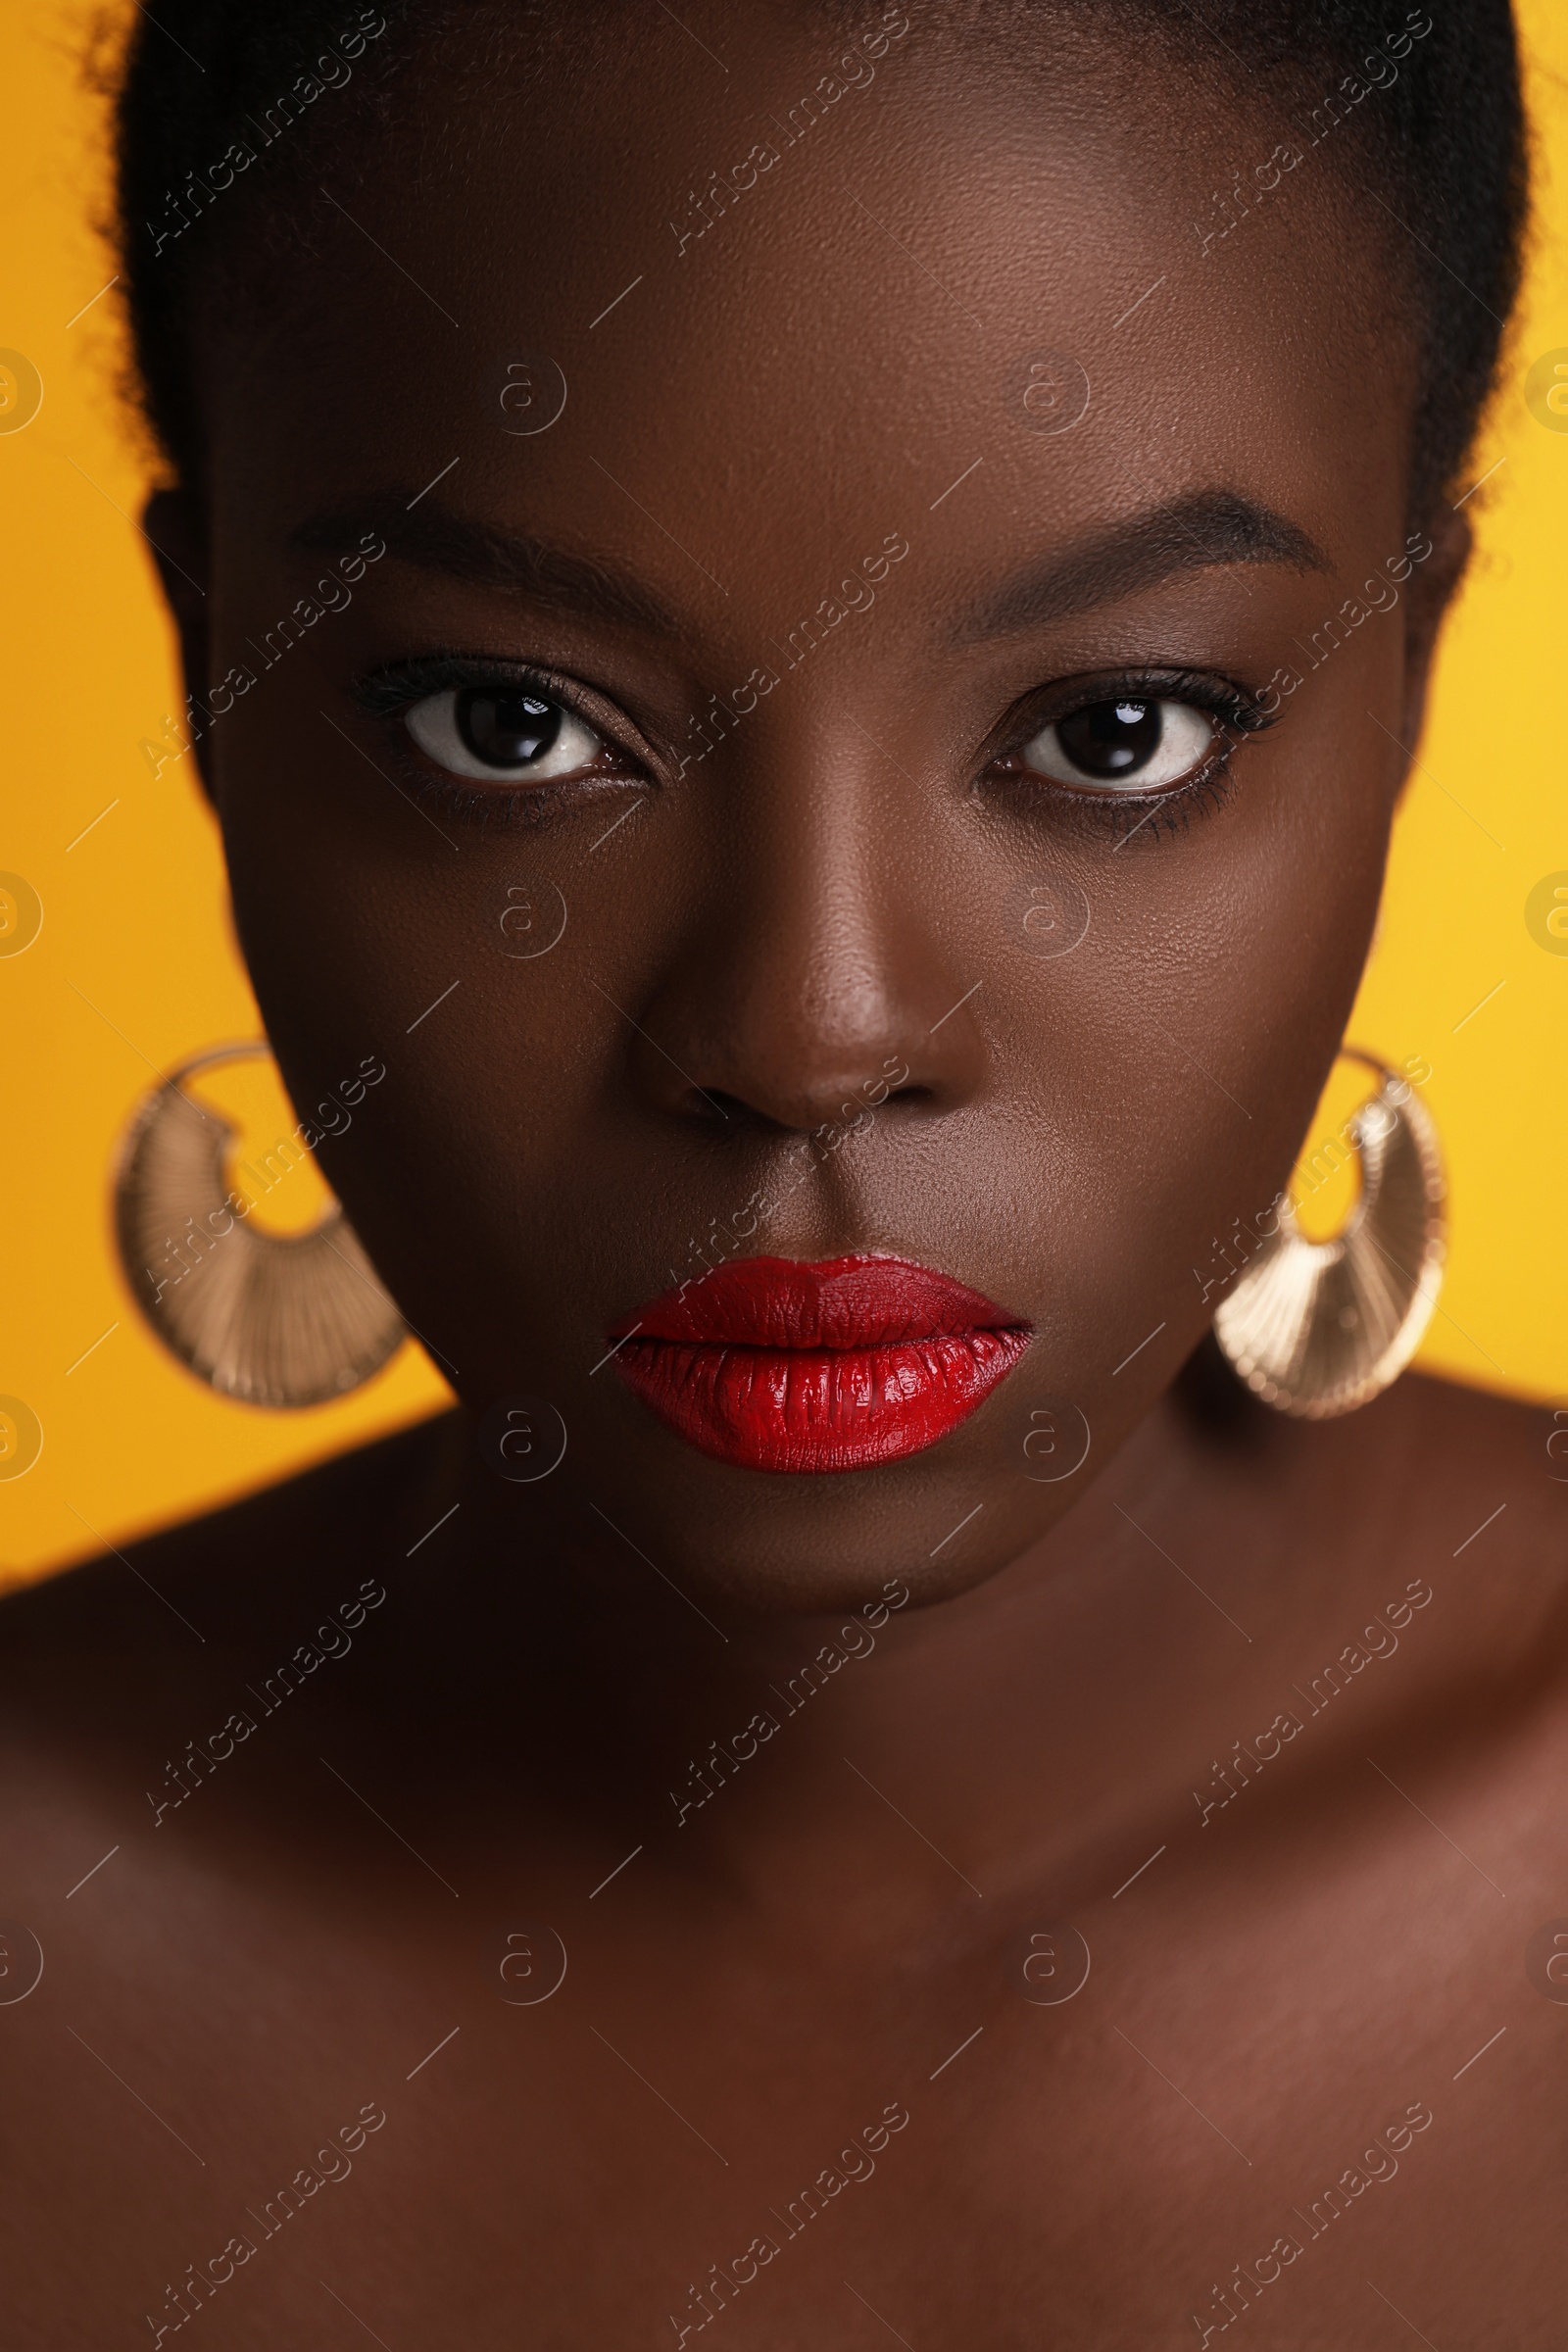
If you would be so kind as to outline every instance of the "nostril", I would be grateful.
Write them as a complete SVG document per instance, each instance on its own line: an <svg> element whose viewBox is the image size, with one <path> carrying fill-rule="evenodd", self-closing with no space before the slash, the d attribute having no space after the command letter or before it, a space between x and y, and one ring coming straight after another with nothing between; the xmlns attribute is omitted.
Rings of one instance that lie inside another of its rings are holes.
<svg viewBox="0 0 1568 2352"><path fill-rule="evenodd" d="M858 1128L886 1107L920 1109L937 1102L937 1089L914 1080L892 1087L883 1079L858 1085L850 1084L831 1094L824 1092L815 1102L803 1095L792 1115L778 1115L783 1106L770 1112L736 1092L693 1083L682 1106L688 1116L716 1133L732 1137L745 1131L775 1137L820 1134L845 1128Z"/></svg>
<svg viewBox="0 0 1568 2352"><path fill-rule="evenodd" d="M721 1088L697 1085L694 1081L690 1092L679 1106L684 1114L710 1133L730 1138L745 1134L760 1135L766 1139L798 1134L802 1128L793 1121L777 1118L741 1096Z"/></svg>
<svg viewBox="0 0 1568 2352"><path fill-rule="evenodd" d="M737 1125L754 1121L758 1115L739 1098L720 1089L699 1087L697 1091L698 1099L694 1106L700 1115Z"/></svg>

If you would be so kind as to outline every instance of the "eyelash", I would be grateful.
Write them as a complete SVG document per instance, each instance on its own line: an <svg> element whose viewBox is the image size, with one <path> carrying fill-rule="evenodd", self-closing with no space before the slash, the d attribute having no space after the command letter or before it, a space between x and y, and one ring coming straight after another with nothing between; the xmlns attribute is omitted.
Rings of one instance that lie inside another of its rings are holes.
<svg viewBox="0 0 1568 2352"><path fill-rule="evenodd" d="M1278 724L1283 712L1265 714L1243 685L1192 670L1151 669L1104 673L1077 685L1068 698L1056 702L1048 691L1029 699L1002 748L990 755L978 782L989 791L1009 790L1016 800L1069 807L1077 823L1119 842L1137 832L1152 840L1187 832L1194 818L1222 807L1234 788L1231 770L1237 753L1248 741ZM1222 731L1210 755L1186 782L1146 792L1077 790L1072 784L1016 770L998 776L996 771L1044 730L1098 703L1121 698L1185 702L1214 718ZM352 687L353 699L372 716L398 721L416 703L446 690L503 685L556 701L605 737L607 752L632 772L605 774L606 783L636 783L644 764L613 740L571 679L531 665L442 651L376 671ZM433 803L456 821L511 829L541 827L565 808L582 788L581 778L505 789L439 772L431 775L419 760L416 786L420 800Z"/></svg>
<svg viewBox="0 0 1568 2352"><path fill-rule="evenodd" d="M383 668L354 684L352 698L372 716L401 722L405 712L425 699L452 689L503 686L514 692L527 691L560 705L603 736L608 755L624 763L625 773L605 772L605 783L637 783L644 764L614 740L601 715L571 679L542 667L442 651ZM429 769L412 748L405 728L398 724L399 750L410 756L417 798L454 819L479 828L527 829L544 826L582 792L582 779L571 777L514 788L478 784L460 776Z"/></svg>
<svg viewBox="0 0 1568 2352"><path fill-rule="evenodd" d="M1187 833L1194 819L1221 808L1235 787L1231 769L1237 753L1250 740L1277 725L1285 712L1264 713L1246 688L1235 681L1182 668L1102 673L1077 684L1069 695L1056 702L1049 691L1025 701L1025 717L1008 728L1005 746L993 755L988 770L1016 756L1043 730L1100 703L1116 700L1184 702L1206 712L1223 730L1203 763L1181 784L1140 792L1131 788L1111 794L1077 788L1065 782L1013 771L998 781L1020 797L1048 791L1058 806L1070 807L1076 822L1118 844L1135 833L1151 841Z"/></svg>

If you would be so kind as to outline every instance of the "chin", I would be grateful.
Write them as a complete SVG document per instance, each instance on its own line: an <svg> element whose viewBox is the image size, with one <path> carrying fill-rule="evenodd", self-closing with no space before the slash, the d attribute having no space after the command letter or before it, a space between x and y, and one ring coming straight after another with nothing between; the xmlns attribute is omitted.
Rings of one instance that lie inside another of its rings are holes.
<svg viewBox="0 0 1568 2352"><path fill-rule="evenodd" d="M765 1616L825 1613L872 1603L890 1580L902 1580L916 1607L960 1595L1009 1564L1071 1507L1082 1480L1037 1487L1018 1469L1011 1421L998 1396L959 1431L921 1449L866 1467L812 1472L761 1470L721 1462L655 1423L644 1407L629 1405L639 1425L626 1444L607 1448L603 1476L578 1465L577 1488L706 1608Z"/></svg>

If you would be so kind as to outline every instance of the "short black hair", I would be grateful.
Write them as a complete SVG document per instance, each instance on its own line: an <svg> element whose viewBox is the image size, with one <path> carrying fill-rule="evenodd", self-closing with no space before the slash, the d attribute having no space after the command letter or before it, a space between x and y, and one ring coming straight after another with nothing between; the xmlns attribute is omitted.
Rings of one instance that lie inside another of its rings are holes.
<svg viewBox="0 0 1568 2352"><path fill-rule="evenodd" d="M1417 319L1421 375L1411 457L1411 510L1421 518L1457 480L1491 389L1519 281L1528 200L1527 138L1511 0L907 0L911 13L936 9L959 38L967 16L989 42L1029 40L1031 19L1156 35L1274 117L1303 157L1325 141L1334 166L1371 205L1368 232L1394 251ZM117 235L140 408L172 470L184 481L200 479L202 439L192 342L207 294L222 284L221 256L242 222L319 164L320 140L361 135L389 98L399 63L434 31L498 27L546 44L606 16L600 0L397 0L356 9L346 0L161 0L156 17L137 12L121 74L116 120ZM1266 173L1250 162L1219 175L1214 197L1216 233L1257 198ZM360 86L316 112L318 101L352 78ZM243 175L243 193L219 200Z"/></svg>

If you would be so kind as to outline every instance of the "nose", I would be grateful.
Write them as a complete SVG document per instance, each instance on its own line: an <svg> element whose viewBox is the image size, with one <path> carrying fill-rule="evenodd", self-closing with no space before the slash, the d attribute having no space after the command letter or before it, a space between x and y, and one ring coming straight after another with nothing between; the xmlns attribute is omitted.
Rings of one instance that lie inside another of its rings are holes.
<svg viewBox="0 0 1568 2352"><path fill-rule="evenodd" d="M742 734L725 764L697 783L695 822L710 836L707 888L651 996L634 1054L639 1092L657 1108L717 1127L759 1122L805 1133L854 1116L869 1103L895 1102L905 1115L937 1115L968 1102L983 1083L989 1059L980 1018L981 976L942 945L943 845L932 838L931 789L909 778L862 735L846 728L803 742L771 718L748 747Z"/></svg>

